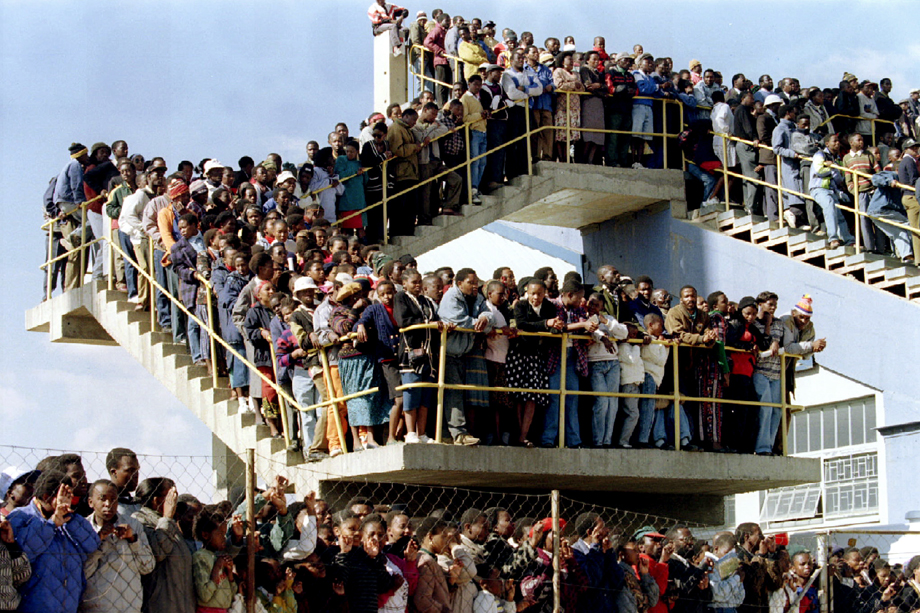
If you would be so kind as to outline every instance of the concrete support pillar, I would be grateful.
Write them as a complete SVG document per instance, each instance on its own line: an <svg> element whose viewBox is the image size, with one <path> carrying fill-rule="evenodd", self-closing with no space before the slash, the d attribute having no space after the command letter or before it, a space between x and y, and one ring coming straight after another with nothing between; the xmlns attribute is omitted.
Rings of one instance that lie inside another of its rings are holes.
<svg viewBox="0 0 920 613"><path fill-rule="evenodd" d="M373 43L374 51L374 103L373 110L385 113L387 106L393 103L403 103L408 102L408 86L407 51L397 57L392 55L389 33L386 32L374 37Z"/></svg>
<svg viewBox="0 0 920 613"><path fill-rule="evenodd" d="M236 487L245 487L246 479L246 468L245 457L238 456L220 439L212 433L212 482L215 492L215 500L231 500L231 491Z"/></svg>

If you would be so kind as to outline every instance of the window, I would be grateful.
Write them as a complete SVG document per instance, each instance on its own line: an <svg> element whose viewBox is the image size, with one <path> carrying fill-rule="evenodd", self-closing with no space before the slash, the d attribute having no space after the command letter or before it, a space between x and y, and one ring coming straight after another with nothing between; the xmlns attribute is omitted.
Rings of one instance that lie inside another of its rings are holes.
<svg viewBox="0 0 920 613"><path fill-rule="evenodd" d="M868 396L844 402L812 407L793 416L788 442L793 455L806 455L822 458L822 481L818 483L770 490L766 493L761 510L761 522L805 521L812 524L815 520L870 515L878 512L878 453L875 447L875 397Z"/></svg>

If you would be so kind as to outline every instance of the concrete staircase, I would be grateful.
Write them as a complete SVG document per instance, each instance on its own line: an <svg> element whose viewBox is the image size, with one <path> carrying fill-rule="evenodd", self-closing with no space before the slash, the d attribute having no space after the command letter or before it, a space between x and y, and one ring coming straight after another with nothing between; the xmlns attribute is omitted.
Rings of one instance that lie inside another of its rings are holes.
<svg viewBox="0 0 920 613"><path fill-rule="evenodd" d="M780 228L778 222L771 222L764 217L748 214L740 209L725 210L722 204L691 211L689 221L802 262L843 276L879 290L885 291L920 305L920 268L902 263L896 258L867 253L857 253L854 247L839 247L831 250L827 238L804 230L787 227Z"/></svg>
<svg viewBox="0 0 920 613"><path fill-rule="evenodd" d="M86 343L87 332L94 333L93 344L119 345L169 390L217 436L233 452L242 455L247 448L255 449L257 474L267 479L283 470L303 463L301 452L287 452L283 439L272 439L267 425L257 425L255 413L241 411L238 400L231 400L227 378L219 378L216 389L205 367L194 365L185 345L173 343L171 333L152 331L149 312L134 312L135 304L127 301L126 293L106 290L103 283L92 283L46 301L26 313L26 328L31 331L50 332L52 341ZM297 489L305 485L314 487L305 471L286 471ZM299 479L292 478L294 473L299 473Z"/></svg>
<svg viewBox="0 0 920 613"><path fill-rule="evenodd" d="M544 161L534 165L533 175L521 175L489 195L483 195L481 205L465 205L461 207L462 216L437 216L432 226L417 226L413 236L391 236L391 244L384 247L384 251L395 257L407 253L417 256L498 220L503 220L570 228L585 228L618 216L639 211L656 203L666 202L681 215L686 214L683 179L681 171L661 170L653 171L578 165Z"/></svg>

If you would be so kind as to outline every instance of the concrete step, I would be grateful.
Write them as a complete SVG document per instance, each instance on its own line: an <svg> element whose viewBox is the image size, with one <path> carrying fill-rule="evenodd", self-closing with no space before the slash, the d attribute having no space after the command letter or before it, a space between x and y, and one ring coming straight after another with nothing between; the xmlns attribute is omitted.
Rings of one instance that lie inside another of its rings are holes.
<svg viewBox="0 0 920 613"><path fill-rule="evenodd" d="M903 265L895 268L889 268L884 271L884 276L886 281L893 281L911 279L916 277L920 277L920 268L908 265Z"/></svg>

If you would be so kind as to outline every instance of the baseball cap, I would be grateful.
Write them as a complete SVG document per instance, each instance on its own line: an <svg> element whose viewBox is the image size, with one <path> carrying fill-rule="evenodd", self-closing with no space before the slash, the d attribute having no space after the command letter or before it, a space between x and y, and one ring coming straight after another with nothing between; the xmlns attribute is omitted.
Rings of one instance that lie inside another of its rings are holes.
<svg viewBox="0 0 920 613"><path fill-rule="evenodd" d="M638 541L646 536L654 538L665 538L665 535L660 533L652 526L647 525L640 528L635 532L632 539Z"/></svg>

